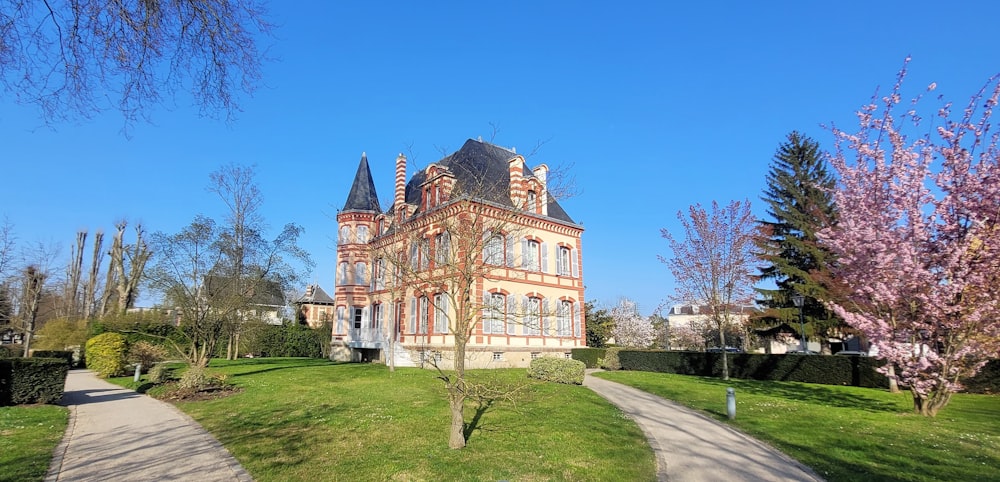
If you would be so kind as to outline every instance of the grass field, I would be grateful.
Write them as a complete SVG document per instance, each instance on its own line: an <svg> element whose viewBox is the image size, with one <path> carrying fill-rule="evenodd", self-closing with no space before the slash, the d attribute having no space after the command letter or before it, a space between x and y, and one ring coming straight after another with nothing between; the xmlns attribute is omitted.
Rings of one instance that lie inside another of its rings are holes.
<svg viewBox="0 0 1000 482"><path fill-rule="evenodd" d="M701 411L719 420L725 420L726 387L735 387L737 400L737 417L731 424L743 431L767 442L810 467L830 481L917 481L1000 480L1000 396L957 394L935 419L926 418L913 413L910 393L892 394L882 390L785 382L716 379L646 372L598 372L599 377L633 386Z"/></svg>
<svg viewBox="0 0 1000 482"><path fill-rule="evenodd" d="M475 426L468 434L468 446L458 452L447 448L449 416L442 384L430 370L400 369L392 374L382 365L334 364L321 360L295 359L259 359L234 362L213 361L211 370L229 375L229 380L244 389L242 393L216 400L176 403L215 435L258 481L399 480L655 480L655 460L640 429L621 412L584 387L529 381L524 370L496 370L469 372L471 377L522 386L515 403L501 402L482 407L470 402L466 418Z"/></svg>
<svg viewBox="0 0 1000 482"><path fill-rule="evenodd" d="M0 407L0 482L21 482L40 481L44 479L55 448L64 434L68 418L67 408L51 405L25 405L23 406Z"/></svg>

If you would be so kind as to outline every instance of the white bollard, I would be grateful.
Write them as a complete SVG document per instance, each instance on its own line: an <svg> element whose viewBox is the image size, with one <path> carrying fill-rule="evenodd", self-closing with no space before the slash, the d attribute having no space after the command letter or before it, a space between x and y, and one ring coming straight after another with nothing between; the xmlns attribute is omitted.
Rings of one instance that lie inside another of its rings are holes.
<svg viewBox="0 0 1000 482"><path fill-rule="evenodd" d="M133 381L137 383L139 381L141 373L141 369L142 367L141 363L137 363L135 366L134 378Z"/></svg>
<svg viewBox="0 0 1000 482"><path fill-rule="evenodd" d="M735 419L736 413L736 399L735 392L734 388L730 387L726 389L727 393L727 415L730 420Z"/></svg>

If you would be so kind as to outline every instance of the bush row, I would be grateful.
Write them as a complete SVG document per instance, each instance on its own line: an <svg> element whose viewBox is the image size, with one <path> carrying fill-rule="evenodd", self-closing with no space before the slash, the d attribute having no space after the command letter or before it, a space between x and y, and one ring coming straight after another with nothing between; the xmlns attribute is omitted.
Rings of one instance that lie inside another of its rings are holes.
<svg viewBox="0 0 1000 482"><path fill-rule="evenodd" d="M64 359L67 363L68 366L72 367L74 360L74 351L52 350L34 350L31 357L40 358L55 358Z"/></svg>
<svg viewBox="0 0 1000 482"><path fill-rule="evenodd" d="M747 379L789 381L835 385L845 385L875 388L888 388L888 379L876 370L885 363L875 357L864 357L750 354L729 354L729 371L731 377ZM687 375L719 377L722 369L722 353L642 350L617 350L615 354L603 349L574 349L573 358L584 362L589 367L601 366L608 369L618 369L672 373ZM963 381L964 391L968 393L1000 393L1000 360L992 360L975 376Z"/></svg>
<svg viewBox="0 0 1000 482"><path fill-rule="evenodd" d="M11 359L0 359L0 406L37 403L52 403L58 401L62 396L69 367L64 359L50 358L15 358Z"/></svg>
<svg viewBox="0 0 1000 482"><path fill-rule="evenodd" d="M749 354L729 354L729 377L762 380L793 381L833 385L846 385L876 388L884 388L889 385L885 376L875 371L883 362L870 357L848 357L826 356ZM623 350L618 354L622 369L661 372L703 376L721 376L723 353L629 350Z"/></svg>
<svg viewBox="0 0 1000 482"><path fill-rule="evenodd" d="M583 362L587 368L599 368L599 360L602 360L605 356L606 348L577 348L571 350L571 355L573 359Z"/></svg>

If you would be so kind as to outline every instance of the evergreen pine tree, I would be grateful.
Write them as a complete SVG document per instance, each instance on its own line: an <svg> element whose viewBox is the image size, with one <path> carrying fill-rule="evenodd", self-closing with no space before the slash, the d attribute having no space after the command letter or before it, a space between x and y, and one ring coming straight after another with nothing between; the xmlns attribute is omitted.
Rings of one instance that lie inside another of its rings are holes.
<svg viewBox="0 0 1000 482"><path fill-rule="evenodd" d="M785 322L798 329L798 310L791 299L793 294L800 293L806 297L803 308L807 337L819 337L824 352L829 352L828 337L843 325L842 321L825 308L823 302L828 294L821 283L826 277L831 255L817 243L816 233L834 221L835 213L830 191L835 184L821 157L818 143L793 130L777 150L766 178L767 186L761 198L767 205L768 220L760 220L763 234L757 239L758 255L764 264L760 269L759 279L775 281L776 289L757 288L761 298L756 301L766 309L756 320L758 327L773 327Z"/></svg>

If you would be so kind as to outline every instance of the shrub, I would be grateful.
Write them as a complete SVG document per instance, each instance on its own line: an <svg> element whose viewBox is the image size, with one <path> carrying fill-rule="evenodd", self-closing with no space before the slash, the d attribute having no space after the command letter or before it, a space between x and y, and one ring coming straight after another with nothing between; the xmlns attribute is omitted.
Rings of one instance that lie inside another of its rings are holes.
<svg viewBox="0 0 1000 482"><path fill-rule="evenodd" d="M39 349L52 350L63 350L73 346L79 346L84 344L88 338L88 331L87 320L81 319L58 318L46 321L37 332L32 346Z"/></svg>
<svg viewBox="0 0 1000 482"><path fill-rule="evenodd" d="M72 366L74 353L73 351L51 350L34 350L31 357L38 358L58 358L66 360L68 366Z"/></svg>
<svg viewBox="0 0 1000 482"><path fill-rule="evenodd" d="M586 366L582 361L570 359L550 357L542 357L531 361L527 373L529 377L552 382L568 384L582 384L584 379Z"/></svg>
<svg viewBox="0 0 1000 482"><path fill-rule="evenodd" d="M155 363L165 360L168 356L168 352L163 346L150 343L146 341L138 341L130 346L127 359L129 363L138 363L148 371Z"/></svg>
<svg viewBox="0 0 1000 482"><path fill-rule="evenodd" d="M108 332L96 336L88 340L86 344L86 355L87 367L97 372L98 376L105 378L115 376L119 376L125 373L126 363L127 344L125 338L118 333Z"/></svg>
<svg viewBox="0 0 1000 482"><path fill-rule="evenodd" d="M0 345L0 359L11 358L16 358L20 357L23 353L23 346L20 344L9 344L7 345Z"/></svg>
<svg viewBox="0 0 1000 482"><path fill-rule="evenodd" d="M605 356L606 348L578 348L571 350L571 355L573 359L581 361L585 364L587 368L597 368L601 366L600 360Z"/></svg>
<svg viewBox="0 0 1000 482"><path fill-rule="evenodd" d="M165 364L160 363L155 365L149 370L147 378L149 382L156 384L162 384L172 378L172 370Z"/></svg>
<svg viewBox="0 0 1000 482"><path fill-rule="evenodd" d="M623 368L619 359L619 355L623 348L619 347L606 348L601 368L608 370L619 370Z"/></svg>
<svg viewBox="0 0 1000 482"><path fill-rule="evenodd" d="M0 406L36 403L52 403L58 401L62 396L69 367L64 359L48 358L15 358L0 360Z"/></svg>

